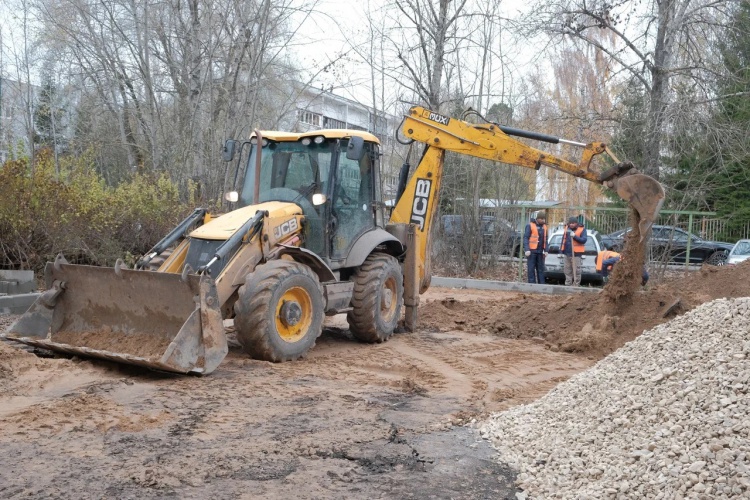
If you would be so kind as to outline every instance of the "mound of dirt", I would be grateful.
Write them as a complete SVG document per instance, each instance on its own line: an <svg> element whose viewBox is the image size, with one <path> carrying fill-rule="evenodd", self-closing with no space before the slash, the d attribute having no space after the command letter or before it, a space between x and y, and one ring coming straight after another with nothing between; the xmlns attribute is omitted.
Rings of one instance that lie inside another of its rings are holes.
<svg viewBox="0 0 750 500"><path fill-rule="evenodd" d="M16 374L30 369L36 366L40 362L40 358L31 353L12 346L8 342L0 341L0 388L4 379L14 378Z"/></svg>
<svg viewBox="0 0 750 500"><path fill-rule="evenodd" d="M429 302L420 307L420 328L435 331L466 330L512 338L544 338L551 349L569 352L579 352L598 357L605 356L652 327L713 299L750 296L750 260L739 265L721 267L705 266L698 272L693 272L668 283L614 297L610 294L561 296L523 295L516 299L506 300L459 301L452 299Z"/></svg>

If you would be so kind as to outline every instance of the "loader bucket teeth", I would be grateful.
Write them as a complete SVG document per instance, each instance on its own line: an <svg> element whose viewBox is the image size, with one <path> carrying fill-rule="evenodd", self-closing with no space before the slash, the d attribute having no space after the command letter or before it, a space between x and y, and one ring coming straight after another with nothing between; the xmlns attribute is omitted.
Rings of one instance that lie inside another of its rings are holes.
<svg viewBox="0 0 750 500"><path fill-rule="evenodd" d="M640 220L639 224L641 242L647 237L661 209L665 196L664 190L660 183L651 177L643 174L629 174L614 180L616 191L621 198L628 202L631 208L637 212Z"/></svg>
<svg viewBox="0 0 750 500"><path fill-rule="evenodd" d="M176 274L64 264L49 265L47 269L59 290L52 301L43 294L8 332L5 337L25 344L68 354L98 358L170 372L208 374L216 368L226 355L227 347L214 281L208 276L188 275L184 278Z"/></svg>

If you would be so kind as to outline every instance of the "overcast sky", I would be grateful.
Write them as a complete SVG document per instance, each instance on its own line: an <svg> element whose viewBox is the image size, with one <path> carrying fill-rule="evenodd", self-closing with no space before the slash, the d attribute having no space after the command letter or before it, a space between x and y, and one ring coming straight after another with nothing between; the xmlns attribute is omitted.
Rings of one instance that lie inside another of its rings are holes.
<svg viewBox="0 0 750 500"><path fill-rule="evenodd" d="M366 13L368 3L371 9L376 10L386 3L382 0L317 0L316 13L306 17L299 16L296 21L301 24L295 44L290 48L290 56L306 73L302 78L309 80L326 64L339 58L342 53L349 52L346 62L340 63L338 73L319 73L313 80L313 84L317 87L333 88L334 93L369 104L371 100L370 88L370 70L368 64L351 51L347 37L356 38L359 30L359 38L363 40L368 24ZM0 35L6 48L3 58L4 73L12 79L15 72L12 68L13 45L22 43L21 19L17 16L23 11L18 6L25 0L0 0ZM528 3L523 0L505 0L502 5L503 16L509 17Z"/></svg>

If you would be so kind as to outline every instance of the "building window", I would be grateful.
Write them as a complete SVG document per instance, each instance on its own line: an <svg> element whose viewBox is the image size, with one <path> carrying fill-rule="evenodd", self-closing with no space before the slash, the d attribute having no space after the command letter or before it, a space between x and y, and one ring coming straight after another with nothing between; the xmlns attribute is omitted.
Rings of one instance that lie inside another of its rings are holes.
<svg viewBox="0 0 750 500"><path fill-rule="evenodd" d="M312 112L306 110L298 109L298 120L303 123L315 126L320 127L322 122L322 115Z"/></svg>
<svg viewBox="0 0 750 500"><path fill-rule="evenodd" d="M347 125L345 121L343 121L328 117L324 117L325 128L338 129L343 129L347 128Z"/></svg>

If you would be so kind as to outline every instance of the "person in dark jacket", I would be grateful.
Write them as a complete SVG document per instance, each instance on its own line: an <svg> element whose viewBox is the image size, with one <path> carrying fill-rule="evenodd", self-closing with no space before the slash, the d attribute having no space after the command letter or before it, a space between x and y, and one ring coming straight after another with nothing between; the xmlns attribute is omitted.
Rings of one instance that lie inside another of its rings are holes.
<svg viewBox="0 0 750 500"><path fill-rule="evenodd" d="M546 224L546 214L540 211L536 216L536 218L532 218L525 228L523 242L525 254L527 258L527 265L528 283L545 284L545 279L544 275L545 269L544 265L547 252L547 242L548 232Z"/></svg>
<svg viewBox="0 0 750 500"><path fill-rule="evenodd" d="M563 255L564 263L565 286L580 286L581 282L582 262L581 258L584 254L587 237L585 227L579 224L577 217L570 217L567 226L566 230L563 234L561 249Z"/></svg>

